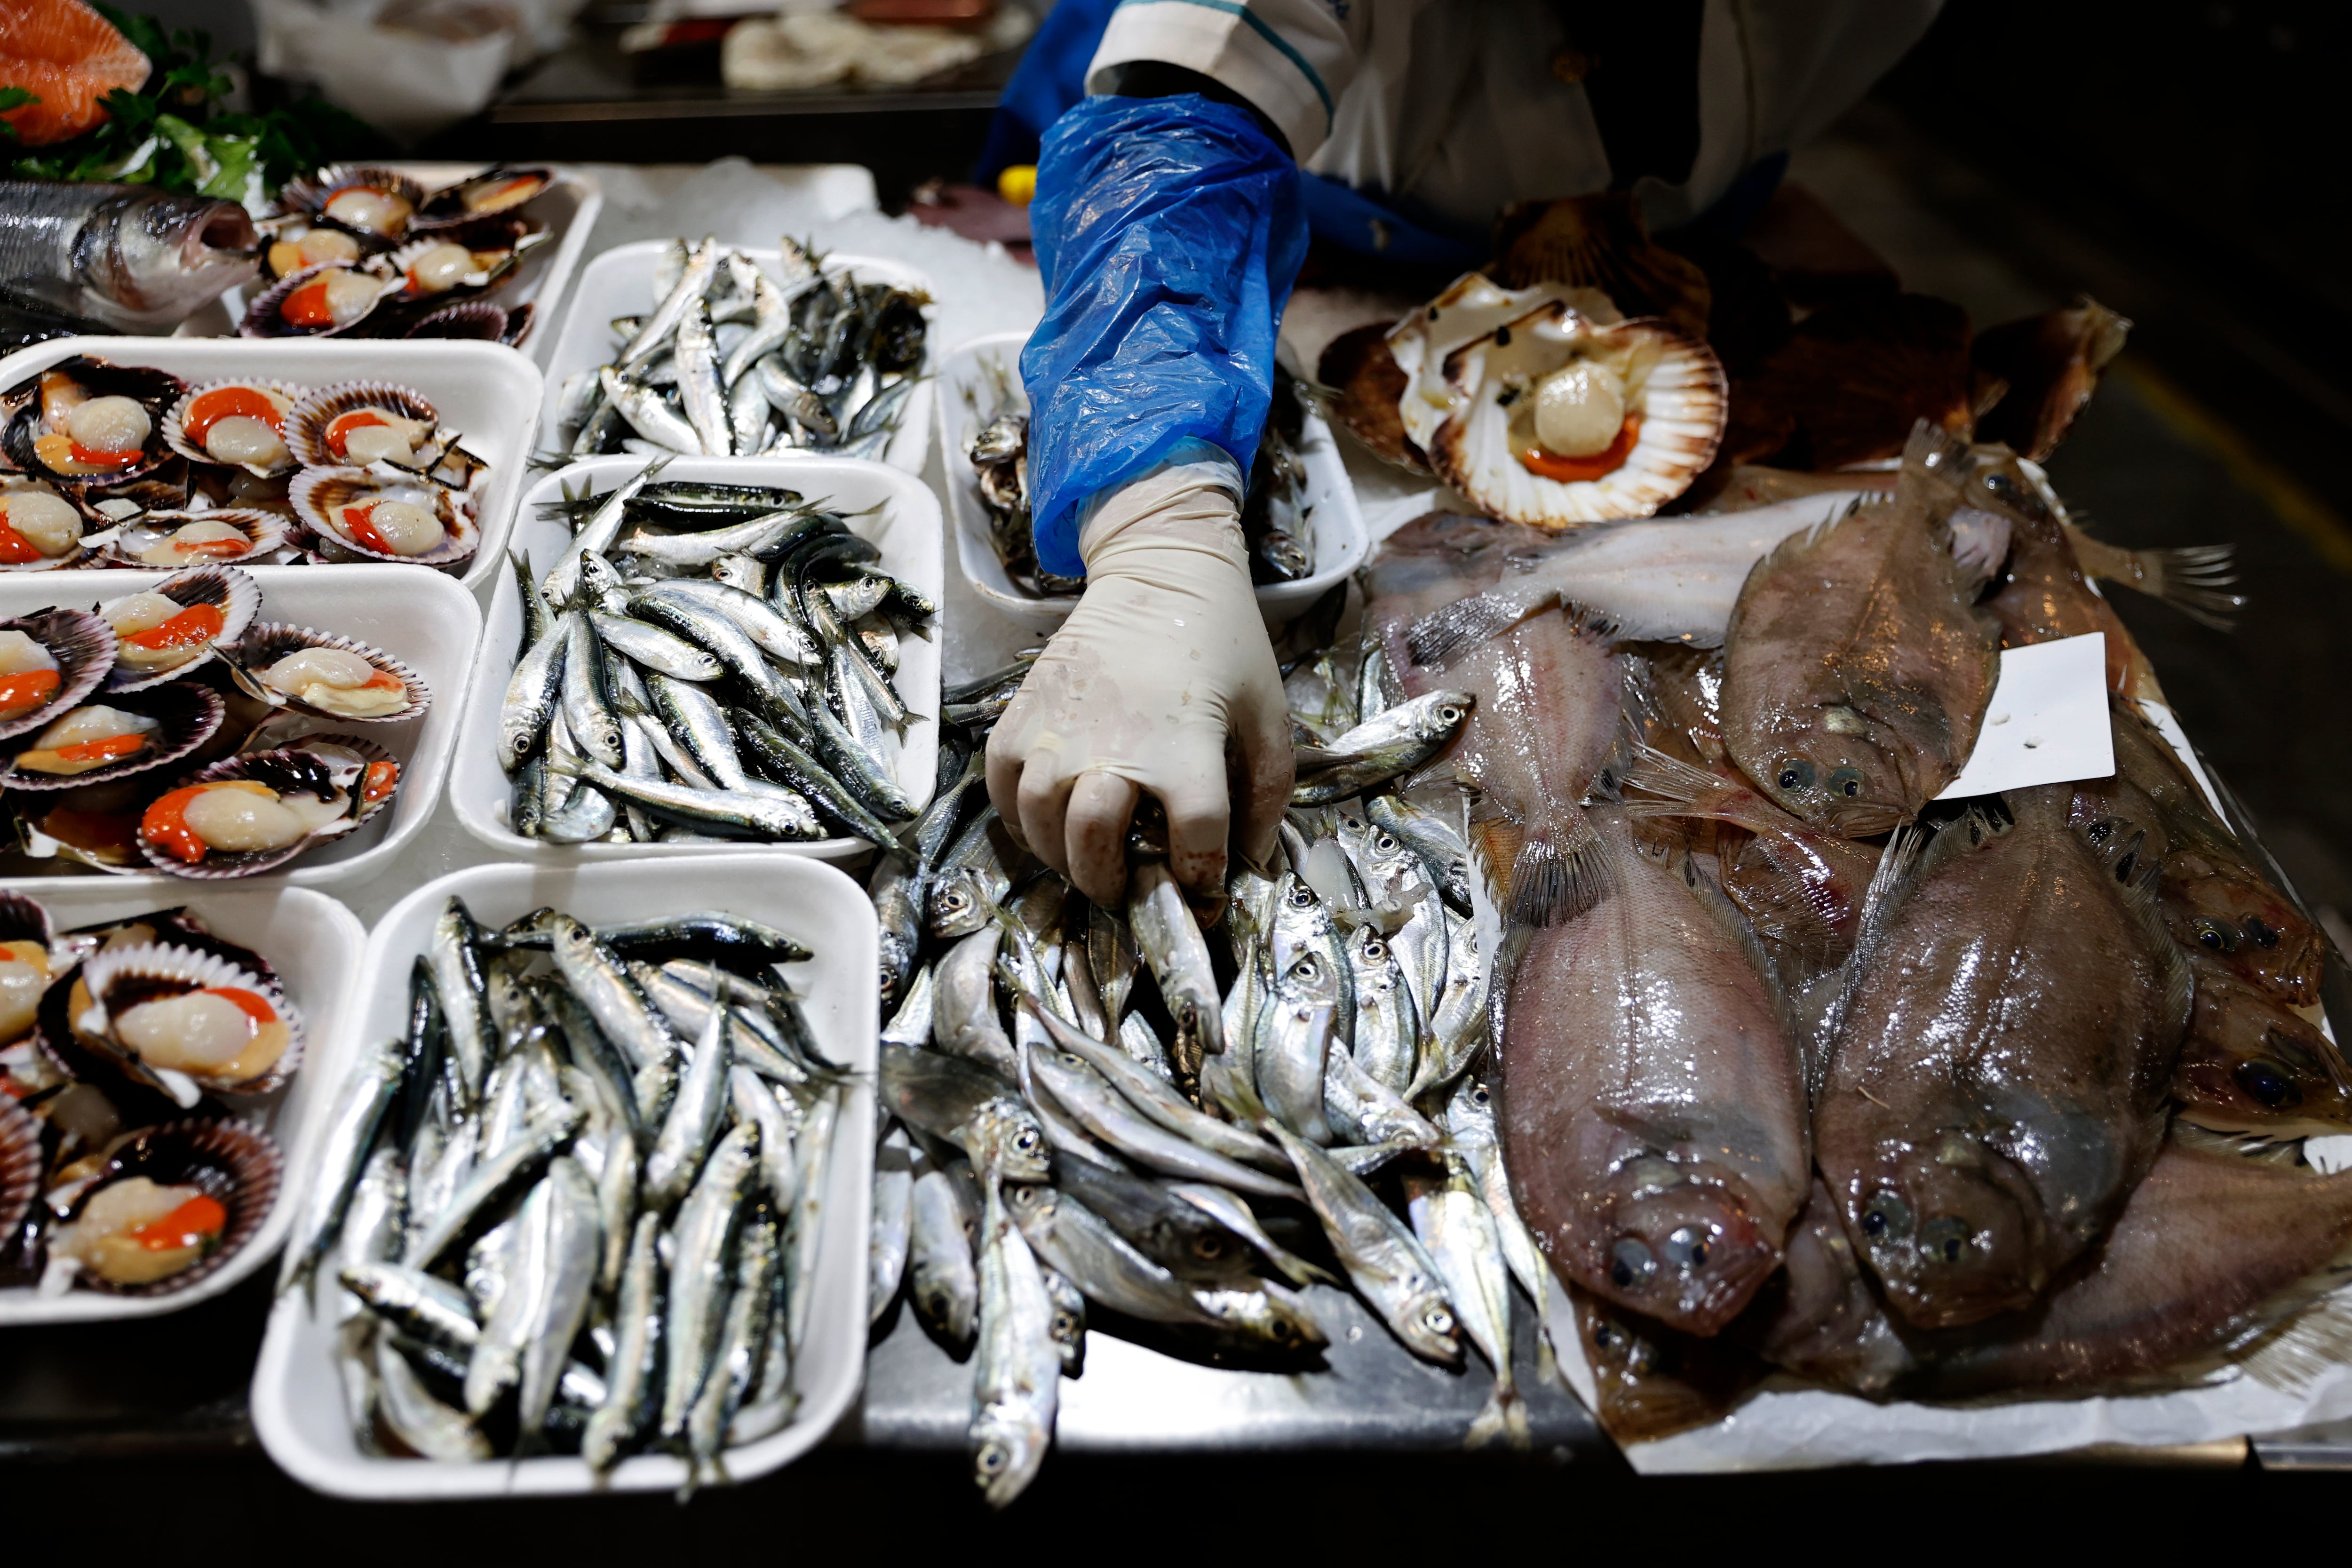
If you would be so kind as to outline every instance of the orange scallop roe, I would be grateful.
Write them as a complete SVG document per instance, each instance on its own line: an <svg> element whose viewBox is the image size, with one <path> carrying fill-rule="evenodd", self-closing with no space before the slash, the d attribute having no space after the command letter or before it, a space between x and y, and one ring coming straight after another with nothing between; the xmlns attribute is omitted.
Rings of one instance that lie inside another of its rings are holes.
<svg viewBox="0 0 2352 1568"><path fill-rule="evenodd" d="M42 558L40 552L15 529L4 521L0 521L0 564L15 565L30 563Z"/></svg>
<svg viewBox="0 0 2352 1568"><path fill-rule="evenodd" d="M61 672L54 668L39 668L0 677L0 718L25 710L48 700L59 688L62 679Z"/></svg>
<svg viewBox="0 0 2352 1568"><path fill-rule="evenodd" d="M1580 458L1561 457L1534 444L1514 454L1521 465L1535 475L1560 482L1594 481L1624 466L1637 442L1642 422L1639 414L1628 415L1612 443L1601 452Z"/></svg>
<svg viewBox="0 0 2352 1568"><path fill-rule="evenodd" d="M225 626L225 616L218 607L208 603L193 605L155 626L123 638L133 646L151 651L203 645L217 637Z"/></svg>
<svg viewBox="0 0 2352 1568"><path fill-rule="evenodd" d="M101 100L114 89L138 90L152 69L145 55L82 0L11 0L0 8L0 84L18 87L32 94L35 100L0 113L21 146L41 146L71 140L109 118Z"/></svg>
<svg viewBox="0 0 2352 1568"><path fill-rule="evenodd" d="M283 432L283 412L269 397L256 389L242 387L223 387L201 395L192 401L183 421L184 433L191 441L201 445L212 426L226 418L240 416L259 419L279 433Z"/></svg>
<svg viewBox="0 0 2352 1568"><path fill-rule="evenodd" d="M329 426L324 435L326 445L336 457L347 456L347 445L350 435L362 428L385 426L389 422L374 410L362 409L346 413L336 417Z"/></svg>
<svg viewBox="0 0 2352 1568"><path fill-rule="evenodd" d="M169 1251L198 1247L217 1238L226 1227L228 1215L223 1205L208 1195L200 1194L186 1201L167 1215L131 1233L131 1239L149 1251Z"/></svg>
<svg viewBox="0 0 2352 1568"><path fill-rule="evenodd" d="M147 746L148 737L143 731L124 734L54 748L57 757L72 762L96 761L133 754Z"/></svg>
<svg viewBox="0 0 2352 1568"><path fill-rule="evenodd" d="M278 1016L269 1002L260 994L238 987L208 987L205 994L218 996L236 1006L257 1026L278 1022Z"/></svg>
<svg viewBox="0 0 2352 1568"><path fill-rule="evenodd" d="M397 788L400 773L399 764L387 761L380 761L368 763L362 789L362 799L367 803L373 804L390 796ZM377 684L372 680L369 685Z"/></svg>
<svg viewBox="0 0 2352 1568"><path fill-rule="evenodd" d="M281 304L280 312L286 321L299 327L326 327L333 324L333 314L328 300L328 279L321 277L291 292Z"/></svg>
<svg viewBox="0 0 2352 1568"><path fill-rule="evenodd" d="M373 510L373 504L366 507L348 507L343 509L342 517L347 532L353 541L370 551L387 555L398 553L369 520L369 514Z"/></svg>

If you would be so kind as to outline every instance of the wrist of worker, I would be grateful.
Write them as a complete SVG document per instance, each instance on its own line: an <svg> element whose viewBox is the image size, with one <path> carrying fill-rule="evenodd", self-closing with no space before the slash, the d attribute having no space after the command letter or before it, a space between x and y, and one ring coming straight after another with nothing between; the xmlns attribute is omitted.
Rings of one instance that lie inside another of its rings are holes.
<svg viewBox="0 0 2352 1568"><path fill-rule="evenodd" d="M1179 581L1200 591L1215 592L1235 575L1246 586L1249 559L1237 516L1245 484L1240 468L1226 452L1204 441L1186 440L1149 469L1092 498L1080 510L1077 521L1078 547L1090 584L1113 575Z"/></svg>

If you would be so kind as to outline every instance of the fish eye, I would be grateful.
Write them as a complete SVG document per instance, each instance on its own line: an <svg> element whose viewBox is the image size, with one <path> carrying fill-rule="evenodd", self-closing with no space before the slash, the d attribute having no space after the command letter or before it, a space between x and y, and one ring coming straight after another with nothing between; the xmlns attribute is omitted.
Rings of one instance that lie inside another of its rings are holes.
<svg viewBox="0 0 2352 1568"><path fill-rule="evenodd" d="M2276 947L2280 939L2279 934L2258 917L2249 917L2242 923L2242 928L2246 935L2265 950Z"/></svg>
<svg viewBox="0 0 2352 1568"><path fill-rule="evenodd" d="M1459 706L1448 704L1441 707L1438 710L1438 717L1448 724L1459 722L1464 716L1463 710Z"/></svg>
<svg viewBox="0 0 2352 1568"><path fill-rule="evenodd" d="M1491 1104L1491 1092L1482 1084L1474 1087L1470 1092L1470 1098L1475 1104L1483 1107Z"/></svg>
<svg viewBox="0 0 2352 1568"><path fill-rule="evenodd" d="M1010 1462L1010 1457L1002 1446L993 1441L983 1445L975 1457L976 1468L982 1475L992 1477L1001 1474Z"/></svg>
<svg viewBox="0 0 2352 1568"><path fill-rule="evenodd" d="M1676 1229L1668 1237L1664 1250L1666 1260L1683 1272L1689 1272L1705 1267L1710 1253L1712 1235L1711 1227L1685 1226Z"/></svg>
<svg viewBox="0 0 2352 1568"><path fill-rule="evenodd" d="M1364 951L1366 957L1376 963L1385 958L1388 951L1384 943L1375 937L1367 941Z"/></svg>
<svg viewBox="0 0 2352 1568"><path fill-rule="evenodd" d="M1602 1321L1595 1324L1592 1332L1592 1339L1596 1347L1604 1351L1614 1348L1621 1341L1622 1331L1613 1322Z"/></svg>
<svg viewBox="0 0 2352 1568"><path fill-rule="evenodd" d="M1287 896L1288 901L1295 908L1304 908L1310 907L1315 900L1311 890L1302 884L1294 888Z"/></svg>
<svg viewBox="0 0 2352 1568"><path fill-rule="evenodd" d="M1862 1220L1863 1230L1874 1239L1885 1238L1900 1239L1909 1234L1913 1222L1913 1215L1907 1205L1896 1194L1883 1191L1874 1195L1865 1208Z"/></svg>
<svg viewBox="0 0 2352 1568"><path fill-rule="evenodd" d="M1033 1153L1037 1150L1043 1141L1037 1129L1024 1127L1014 1136L1014 1147L1023 1153Z"/></svg>
<svg viewBox="0 0 2352 1568"><path fill-rule="evenodd" d="M1816 771L1811 762L1802 759L1790 759L1783 762L1777 774L1777 785L1784 791L1812 787L1816 778Z"/></svg>
<svg viewBox="0 0 2352 1568"><path fill-rule="evenodd" d="M2240 1063L2233 1070L2232 1077L2242 1090L2267 1109L2276 1109L2300 1103L2303 1097L2294 1088L2285 1070L2268 1061L2251 1060Z"/></svg>
<svg viewBox="0 0 2352 1568"><path fill-rule="evenodd" d="M1932 1260L1956 1264L1963 1258L1974 1234L1969 1223L1959 1217L1948 1215L1931 1221L1921 1230L1920 1244L1922 1251Z"/></svg>
<svg viewBox="0 0 2352 1568"><path fill-rule="evenodd" d="M2195 923L2196 940L2200 946L2212 952L2226 953L2234 952L2238 946L2235 933L2225 924L2209 917L2200 917Z"/></svg>
<svg viewBox="0 0 2352 1568"><path fill-rule="evenodd" d="M1401 847L1399 841L1385 831L1381 831L1375 835L1372 841L1375 850L1384 855L1394 853Z"/></svg>
<svg viewBox="0 0 2352 1568"><path fill-rule="evenodd" d="M1612 1247L1610 1278L1620 1289L1633 1290L1642 1289L1656 1272L1656 1262L1649 1248L1638 1240L1627 1237Z"/></svg>
<svg viewBox="0 0 2352 1568"><path fill-rule="evenodd" d="M1862 775L1859 770L1849 766L1837 769L1829 775L1828 785L1832 793L1847 798L1857 798L1862 791Z"/></svg>
<svg viewBox="0 0 2352 1568"><path fill-rule="evenodd" d="M1441 1304L1431 1308L1423 1316L1423 1323L1433 1334L1449 1335L1454 1332L1456 1325L1454 1318L1449 1310Z"/></svg>

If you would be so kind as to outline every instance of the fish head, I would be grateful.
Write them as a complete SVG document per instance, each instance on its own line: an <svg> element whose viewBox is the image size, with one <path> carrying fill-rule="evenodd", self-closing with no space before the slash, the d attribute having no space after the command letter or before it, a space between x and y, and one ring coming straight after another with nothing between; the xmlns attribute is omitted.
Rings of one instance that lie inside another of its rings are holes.
<svg viewBox="0 0 2352 1568"><path fill-rule="evenodd" d="M1913 1326L1930 1329L1959 1327L2032 1305L2048 1281L2042 1211L2025 1173L1964 1130L1948 1129L1919 1142L1890 1140L1847 1183L1840 1196L1848 1237L1881 1285L1891 1310Z"/></svg>
<svg viewBox="0 0 2352 1568"><path fill-rule="evenodd" d="M1620 1163L1594 1199L1596 1219L1584 1244L1584 1281L1619 1304L1692 1333L1712 1335L1737 1316L1781 1261L1780 1235L1757 1220L1741 1183L1701 1163L1676 1163L1656 1153L1644 1153Z"/></svg>
<svg viewBox="0 0 2352 1568"><path fill-rule="evenodd" d="M1001 1403L984 1406L969 1431L974 1479L992 1507L1003 1508L1024 1489L1043 1462L1050 1436L1042 1424L1026 1410Z"/></svg>
<svg viewBox="0 0 2352 1568"><path fill-rule="evenodd" d="M1460 1338L1460 1325L1439 1281L1423 1278L1399 1306L1391 1322L1414 1352L1445 1366L1461 1365L1464 1354Z"/></svg>
<svg viewBox="0 0 2352 1568"><path fill-rule="evenodd" d="M979 1165L1002 1182L1043 1183L1050 1176L1050 1150L1042 1126L1033 1113L1010 1097L1000 1097L982 1108L972 1118L970 1152Z"/></svg>
<svg viewBox="0 0 2352 1568"><path fill-rule="evenodd" d="M2175 1067L2171 1090L2185 1120L2214 1131L2260 1132L2277 1138L2352 1131L2352 1084L2328 1040L2298 1014L2211 963L2195 964L2195 1006L2192 1024Z"/></svg>
<svg viewBox="0 0 2352 1568"><path fill-rule="evenodd" d="M251 217L236 203L137 188L108 201L113 211L95 213L83 228L89 288L83 298L95 312L118 324L154 325L179 320L227 289L251 280L259 271L259 239ZM100 243L89 244L91 236L104 236Z"/></svg>
<svg viewBox="0 0 2352 1568"><path fill-rule="evenodd" d="M1887 831L1913 816L1934 792L1926 788L1906 747L1882 739L1883 728L1849 703L1833 701L1790 710L1762 735L1752 776L1761 792L1777 805L1815 826L1827 827L1852 838Z"/></svg>
<svg viewBox="0 0 2352 1568"><path fill-rule="evenodd" d="M2318 930L2252 868L2190 847L2179 847L2165 857L2159 899L2165 923L2180 946L2227 970L2231 974L2283 1000L2304 1006L2315 1001L2324 952Z"/></svg>

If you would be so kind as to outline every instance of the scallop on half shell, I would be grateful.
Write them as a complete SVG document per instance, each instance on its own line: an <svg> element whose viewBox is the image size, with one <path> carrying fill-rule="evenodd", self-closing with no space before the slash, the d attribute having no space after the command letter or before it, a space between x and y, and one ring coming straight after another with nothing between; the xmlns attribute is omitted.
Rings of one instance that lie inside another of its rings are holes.
<svg viewBox="0 0 2352 1568"><path fill-rule="evenodd" d="M312 735L275 750L234 755L200 770L150 803L141 816L137 846L152 868L192 879L225 879L260 874L284 865L321 842L351 832L389 805L400 784L401 766L384 748L353 735Z"/></svg>
<svg viewBox="0 0 2352 1568"><path fill-rule="evenodd" d="M303 469L289 489L289 500L299 519L309 528L320 558L331 561L380 561L455 569L470 560L478 549L480 533L446 488L430 479L383 476L357 467ZM387 503L396 504L398 510L385 510Z"/></svg>
<svg viewBox="0 0 2352 1568"><path fill-rule="evenodd" d="M524 258L544 237L514 220L493 220L424 234L395 249L386 259L403 282L402 300L414 305L440 300L454 302L488 293L509 280Z"/></svg>
<svg viewBox="0 0 2352 1568"><path fill-rule="evenodd" d="M1647 516L1684 492L1712 459L1722 437L1727 405L1726 377L1710 349L1654 320L1602 323L1565 299L1549 299L1434 358L1444 405L1433 394L1430 359L1415 367L1401 411L1409 433L1427 452L1440 477L1498 518L1555 530L1610 520Z"/></svg>
<svg viewBox="0 0 2352 1568"><path fill-rule="evenodd" d="M396 170L373 165L335 164L288 182L281 191L280 204L379 245L396 242L405 237L418 210L425 205L428 194L420 182Z"/></svg>
<svg viewBox="0 0 2352 1568"><path fill-rule="evenodd" d="M79 703L108 679L117 657L118 640L112 626L96 613L58 607L0 622L0 741L35 730Z"/></svg>
<svg viewBox="0 0 2352 1568"><path fill-rule="evenodd" d="M0 891L0 1046L14 1044L29 1034L36 1023L40 998L63 964L46 908L25 895ZM13 1226L0 1222L0 1249ZM15 1103L7 1095L0 1094L0 1105ZM0 1173L0 1190L5 1190L5 1175ZM5 1144L5 1131L0 1131L0 1147ZM0 1152L0 1165L5 1165L5 1152Z"/></svg>
<svg viewBox="0 0 2352 1568"><path fill-rule="evenodd" d="M197 682L174 682L79 704L34 733L0 768L0 787L22 791L56 791L110 782L157 769L184 758L214 737L225 721L226 706L216 691Z"/></svg>
<svg viewBox="0 0 2352 1568"><path fill-rule="evenodd" d="M42 1143L42 1124L39 1119L21 1108L13 1097L0 1094L0 1250L14 1237L41 1189L46 1162Z"/></svg>
<svg viewBox="0 0 2352 1568"><path fill-rule="evenodd" d="M256 1239L277 1201L283 1178L283 1158L274 1140L247 1122L224 1118L180 1120L142 1129L119 1144L47 1240L50 1267L41 1288L54 1293L77 1283L114 1294L152 1297L178 1293L215 1272Z"/></svg>
<svg viewBox="0 0 2352 1568"><path fill-rule="evenodd" d="M437 408L419 392L390 383L362 380L337 384L309 392L288 416L288 441L299 464L310 468L363 468L377 460L389 460L403 468L418 468L447 444L440 436Z"/></svg>
<svg viewBox="0 0 2352 1568"><path fill-rule="evenodd" d="M113 562L128 566L173 569L204 562L245 564L269 564L289 547L289 519L277 512L249 507L224 507L197 511L150 511L122 524L109 542L108 552Z"/></svg>
<svg viewBox="0 0 2352 1568"><path fill-rule="evenodd" d="M419 231L453 226L519 208L541 195L553 183L553 173L547 168L498 165L469 178L435 191L419 207L415 226Z"/></svg>
<svg viewBox="0 0 2352 1568"><path fill-rule="evenodd" d="M288 275L254 298L238 327L239 336L255 339L333 338L353 331L401 292L403 280L366 268L329 263Z"/></svg>
<svg viewBox="0 0 2352 1568"><path fill-rule="evenodd" d="M255 381L217 381L194 388L170 409L163 421L163 436L173 450L194 462L239 468L263 479L290 472L299 465L286 440L286 419L309 389L294 384Z"/></svg>
<svg viewBox="0 0 2352 1568"><path fill-rule="evenodd" d="M413 669L385 652L351 637L286 624L257 623L225 657L239 687L254 698L276 707L341 721L395 722L421 717L432 705L431 689Z"/></svg>
<svg viewBox="0 0 2352 1568"><path fill-rule="evenodd" d="M79 354L39 372L34 383L10 397L14 405L0 440L8 459L21 471L68 491L116 485L153 473L175 456L161 432L165 415L185 392L185 384L170 373L149 366L118 364Z"/></svg>
<svg viewBox="0 0 2352 1568"><path fill-rule="evenodd" d="M117 636L119 647L105 686L110 692L133 691L185 675L215 656L221 647L238 638L252 623L260 603L259 590L251 575L233 566L205 565L178 573L141 592L103 603L98 611Z"/></svg>
<svg viewBox="0 0 2352 1568"><path fill-rule="evenodd" d="M109 1054L184 1106L193 1106L206 1092L242 1095L268 1094L289 1081L303 1055L304 1024L299 1013L275 982L225 957L169 942L109 948L87 959L74 979L69 999L69 1025L77 1041Z"/></svg>
<svg viewBox="0 0 2352 1568"><path fill-rule="evenodd" d="M0 574L26 574L82 567L110 541L113 532L112 521L99 513L94 528L92 510L88 495L68 496L46 484L15 476L0 476Z"/></svg>

